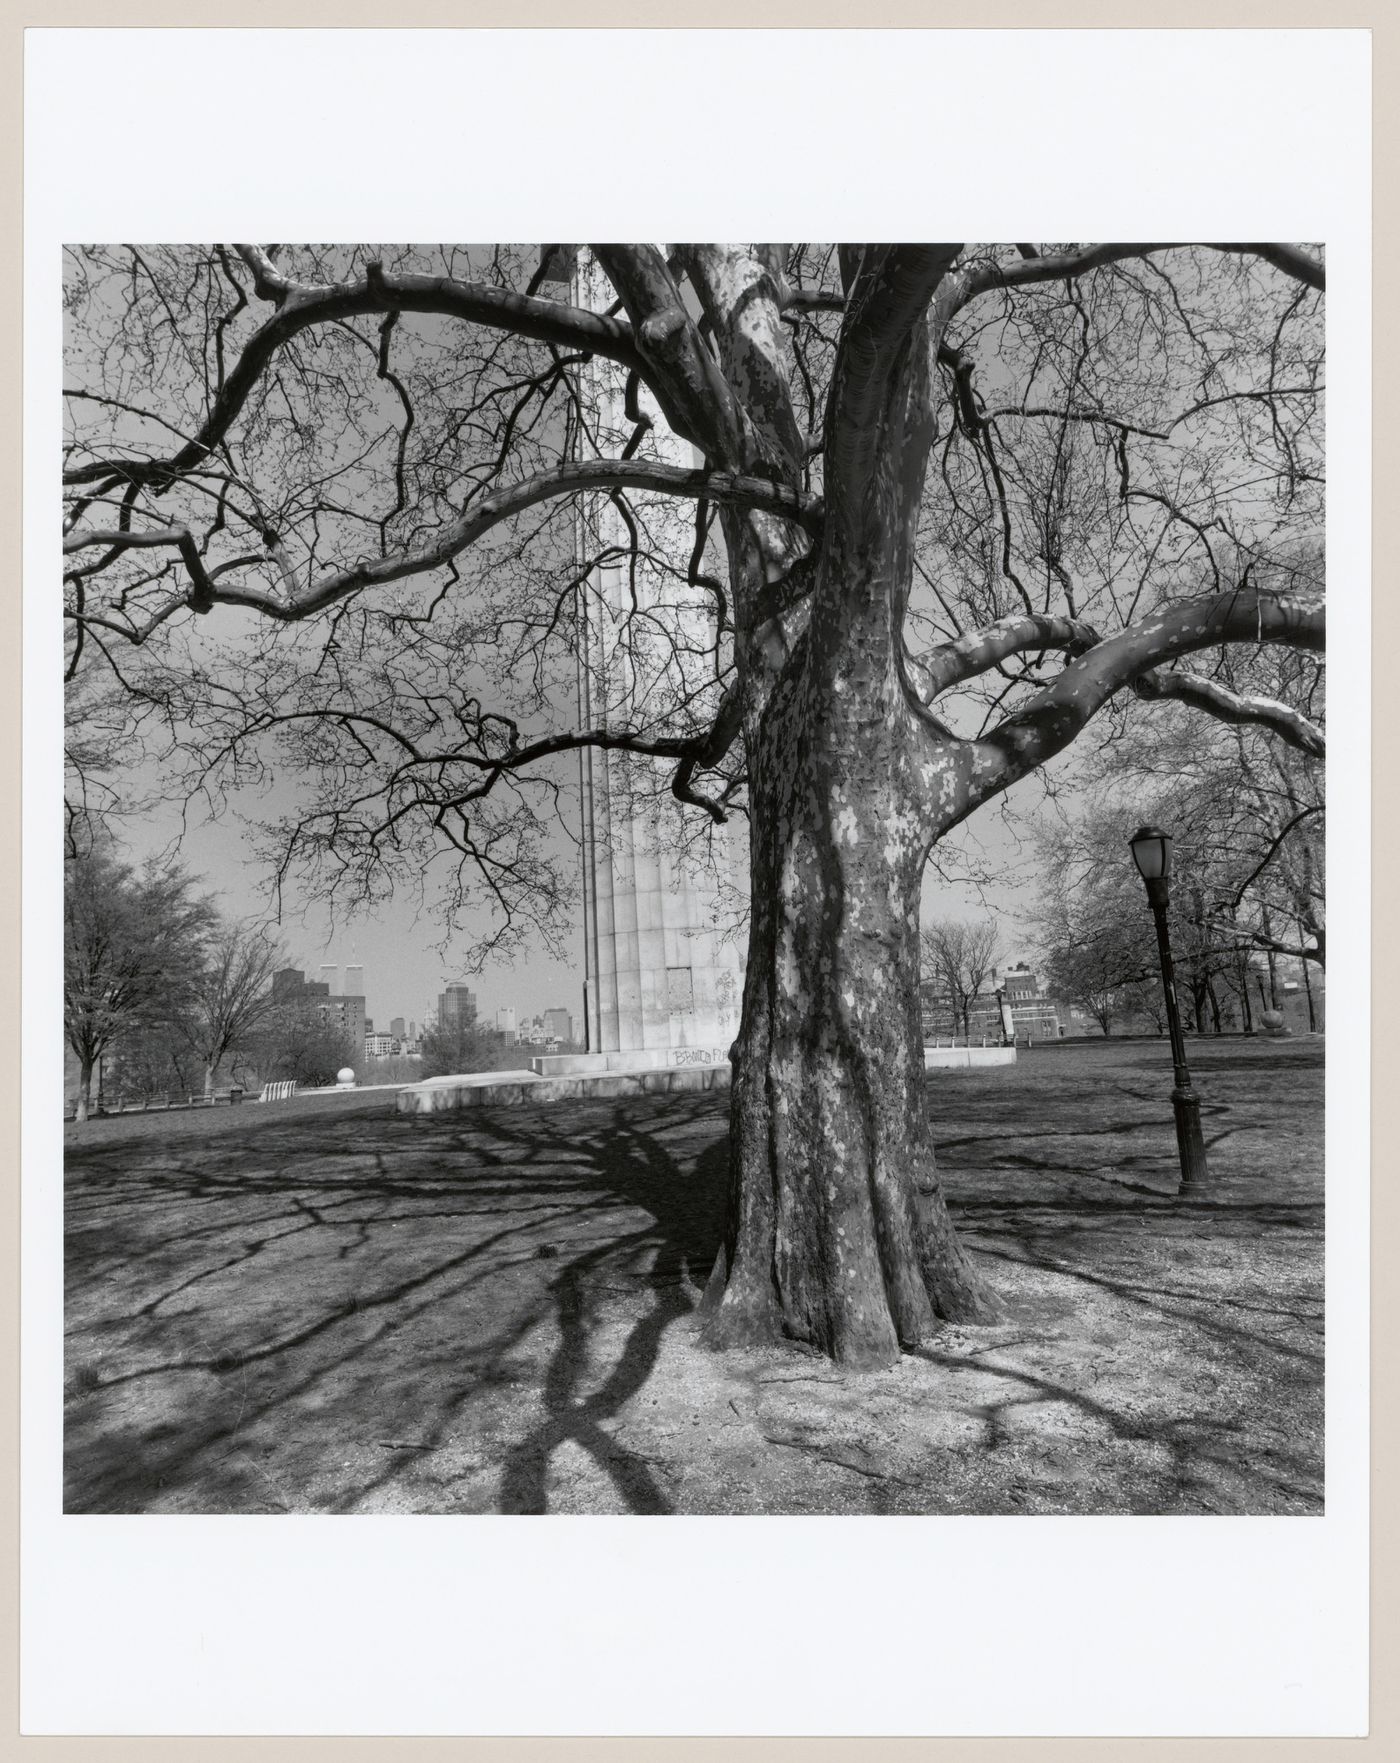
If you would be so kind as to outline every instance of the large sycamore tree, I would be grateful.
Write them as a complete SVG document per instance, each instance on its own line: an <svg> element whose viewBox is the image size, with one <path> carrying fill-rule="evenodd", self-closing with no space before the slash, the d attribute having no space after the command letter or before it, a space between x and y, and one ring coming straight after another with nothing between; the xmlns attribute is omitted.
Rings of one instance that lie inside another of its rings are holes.
<svg viewBox="0 0 1400 1763"><path fill-rule="evenodd" d="M918 1012L920 882L944 835L1070 746L1118 695L1250 723L1317 754L1323 737L1304 706L1225 684L1228 646L1322 649L1322 253L1288 244L597 246L528 248L89 247L70 260L66 567L70 678L113 749L166 742L166 764L208 799L294 771L306 788L267 835L274 860L370 898L446 856L452 908L491 906L499 942L551 933L572 891L545 830L564 755L603 746L662 762L699 828L746 814L752 907L731 1104L732 1187L725 1243L705 1304L716 1344L796 1339L851 1365L886 1364L945 1320L993 1319L998 1301L949 1222L929 1141ZM665 599L636 590L613 639L634 657L631 709L579 714L569 681L600 568L667 583L687 612L667 641ZM620 391L612 401L587 396L601 366Z"/></svg>

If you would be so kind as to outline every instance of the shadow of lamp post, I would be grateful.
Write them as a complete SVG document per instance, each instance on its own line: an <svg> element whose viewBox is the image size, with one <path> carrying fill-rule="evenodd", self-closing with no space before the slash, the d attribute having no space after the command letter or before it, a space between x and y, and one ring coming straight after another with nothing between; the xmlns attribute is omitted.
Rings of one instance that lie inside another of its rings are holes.
<svg viewBox="0 0 1400 1763"><path fill-rule="evenodd" d="M1209 1179L1200 1123L1199 1100L1191 1086L1177 1001L1167 919L1172 838L1156 827L1141 827L1129 842L1135 864L1144 881L1155 923L1174 1070L1173 1102L1183 1191L1200 1189Z"/></svg>

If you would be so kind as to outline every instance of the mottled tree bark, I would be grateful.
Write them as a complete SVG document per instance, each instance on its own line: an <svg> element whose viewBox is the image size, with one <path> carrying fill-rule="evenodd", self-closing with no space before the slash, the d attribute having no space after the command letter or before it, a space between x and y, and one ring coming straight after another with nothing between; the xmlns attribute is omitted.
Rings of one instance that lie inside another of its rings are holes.
<svg viewBox="0 0 1400 1763"><path fill-rule="evenodd" d="M735 1054L731 1115L731 1205L725 1246L707 1297L707 1338L716 1345L794 1338L854 1367L887 1364L946 1320L992 1320L997 1302L958 1240L943 1200L928 1131L917 989L919 893L927 845L914 799L911 730L902 702L887 702L878 724L862 704L867 739L857 747L845 737L851 698L842 681L816 681L804 652L770 701L753 767L753 906L743 1020Z"/></svg>
<svg viewBox="0 0 1400 1763"><path fill-rule="evenodd" d="M928 1139L918 1001L920 884L931 843L967 798L970 774L958 753L942 751L910 703L901 675L901 635L912 570L912 540L931 435L927 296L948 258L932 250L865 266L833 381L828 421L827 510L805 627L745 731L750 788L752 913L742 1028L735 1050L731 1118L731 1205L725 1246L707 1297L707 1338L716 1345L791 1337L854 1367L888 1364L945 1320L991 1319L997 1302L957 1239L942 1197Z"/></svg>

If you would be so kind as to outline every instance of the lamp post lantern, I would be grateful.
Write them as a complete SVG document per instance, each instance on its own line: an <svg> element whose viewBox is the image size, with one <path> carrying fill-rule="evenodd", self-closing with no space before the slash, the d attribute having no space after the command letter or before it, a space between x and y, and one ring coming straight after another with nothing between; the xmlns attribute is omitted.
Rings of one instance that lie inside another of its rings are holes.
<svg viewBox="0 0 1400 1763"><path fill-rule="evenodd" d="M1000 1024L1000 1038L1002 1046L1015 1045L1014 1015L1007 1004L1004 987L999 985L995 988Z"/></svg>
<svg viewBox="0 0 1400 1763"><path fill-rule="evenodd" d="M1198 1188L1206 1182L1208 1174L1200 1123L1199 1100L1191 1086L1177 1001L1167 919L1172 844L1170 836L1156 827L1141 827L1129 842L1135 864L1144 881L1155 923L1174 1070L1173 1102L1183 1189Z"/></svg>

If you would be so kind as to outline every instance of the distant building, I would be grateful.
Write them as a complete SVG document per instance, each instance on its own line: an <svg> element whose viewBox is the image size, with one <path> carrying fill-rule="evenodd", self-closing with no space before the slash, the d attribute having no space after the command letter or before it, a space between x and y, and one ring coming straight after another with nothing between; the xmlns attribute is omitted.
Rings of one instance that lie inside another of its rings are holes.
<svg viewBox="0 0 1400 1763"><path fill-rule="evenodd" d="M514 1007L504 1007L497 1010L496 1017L496 1029L506 1046L514 1044L517 1038L516 1013Z"/></svg>
<svg viewBox="0 0 1400 1763"><path fill-rule="evenodd" d="M1060 1008L1048 994L1046 984L1023 962L1004 970L999 983L1014 1021L1016 1034L1034 1039L1055 1038L1063 1033Z"/></svg>
<svg viewBox="0 0 1400 1763"><path fill-rule="evenodd" d="M364 1055L369 1058L389 1057L397 1050L397 1044L393 1036L385 1032L370 1032L363 1037Z"/></svg>
<svg viewBox="0 0 1400 1763"><path fill-rule="evenodd" d="M340 995L336 996L316 996L312 1001L317 1012L326 1021L335 1027L350 1048L361 1049L365 1036L364 997Z"/></svg>
<svg viewBox="0 0 1400 1763"><path fill-rule="evenodd" d="M405 1020L401 1017L396 1017L391 1019L389 1027L390 1034L401 1040L405 1038Z"/></svg>
<svg viewBox="0 0 1400 1763"><path fill-rule="evenodd" d="M1038 1040L1058 1037L1062 1032L1060 1007L1047 995L1044 983L1025 963L1018 963L998 976L995 969L968 1010L966 1032L971 1042L999 1043L1005 1030L999 992L1004 1000L1016 1037ZM962 1040L965 1031L962 1016L937 979L926 979L919 984L922 1033L926 1044L953 1037Z"/></svg>
<svg viewBox="0 0 1400 1763"><path fill-rule="evenodd" d="M476 996L465 983L454 982L449 984L438 999L438 1027L443 1030L472 1027L476 1022L477 1010Z"/></svg>
<svg viewBox="0 0 1400 1763"><path fill-rule="evenodd" d="M328 993L328 986L322 981L307 982L301 969L288 968L279 971L272 976L271 993L274 1001L281 1003L291 1002L309 997L325 997Z"/></svg>
<svg viewBox="0 0 1400 1763"><path fill-rule="evenodd" d="M561 1041L571 1040L571 1026L568 1008L557 1007L546 1010L544 1014L544 1030L547 1039Z"/></svg>
<svg viewBox="0 0 1400 1763"><path fill-rule="evenodd" d="M362 965L348 965L345 970L345 995L366 996L364 981L364 969Z"/></svg>

